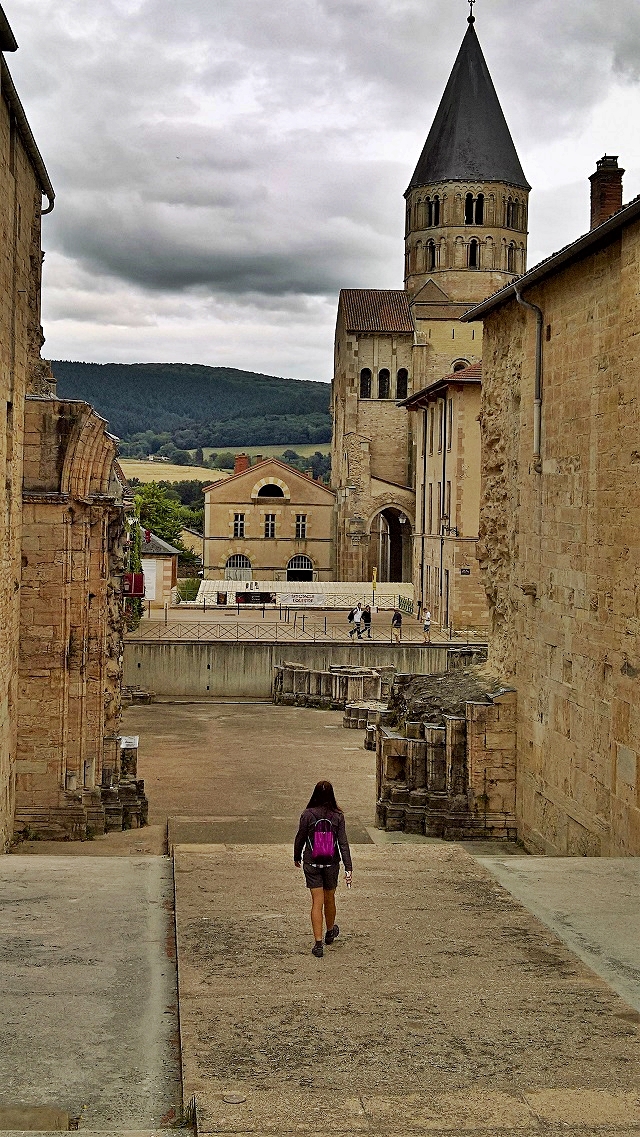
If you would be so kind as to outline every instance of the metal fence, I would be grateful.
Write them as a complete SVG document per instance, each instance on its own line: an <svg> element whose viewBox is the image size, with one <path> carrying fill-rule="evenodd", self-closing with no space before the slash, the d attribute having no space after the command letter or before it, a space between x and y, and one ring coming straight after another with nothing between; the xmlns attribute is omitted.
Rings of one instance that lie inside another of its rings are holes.
<svg viewBox="0 0 640 1137"><path fill-rule="evenodd" d="M128 641L184 641L251 642L271 642L282 643L293 642L328 643L335 642L342 643L355 642L358 634L351 634L349 628L332 625L325 619L313 620L304 614L288 623L261 621L257 623L235 622L223 623L188 621L144 621L137 630L127 637ZM358 642L374 642L380 643L395 642L390 628L372 630L371 641L365 633ZM416 639L405 633L402 637L402 642L410 644L421 643L418 629L413 629Z"/></svg>

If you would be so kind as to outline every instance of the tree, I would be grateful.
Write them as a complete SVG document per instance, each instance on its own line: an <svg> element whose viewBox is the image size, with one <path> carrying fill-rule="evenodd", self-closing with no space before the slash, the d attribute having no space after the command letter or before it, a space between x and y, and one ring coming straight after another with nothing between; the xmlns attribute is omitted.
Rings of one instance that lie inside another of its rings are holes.
<svg viewBox="0 0 640 1137"><path fill-rule="evenodd" d="M136 489L135 500L142 528L152 530L157 536L178 548L182 550L182 543L180 537L181 531L185 524L184 513L188 513L180 503L170 497L166 489L154 482L141 485Z"/></svg>

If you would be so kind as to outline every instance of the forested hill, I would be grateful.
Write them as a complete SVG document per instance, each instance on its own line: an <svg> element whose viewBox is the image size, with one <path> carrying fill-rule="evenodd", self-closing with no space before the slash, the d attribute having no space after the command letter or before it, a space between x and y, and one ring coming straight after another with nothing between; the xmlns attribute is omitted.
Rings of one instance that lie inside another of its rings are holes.
<svg viewBox="0 0 640 1137"><path fill-rule="evenodd" d="M231 368L181 364L100 364L51 360L51 366L57 381L57 397L82 399L90 403L109 421L110 429L125 442L147 432L168 435L178 447L189 447L316 442L326 442L330 437L330 388L328 384L266 375Z"/></svg>

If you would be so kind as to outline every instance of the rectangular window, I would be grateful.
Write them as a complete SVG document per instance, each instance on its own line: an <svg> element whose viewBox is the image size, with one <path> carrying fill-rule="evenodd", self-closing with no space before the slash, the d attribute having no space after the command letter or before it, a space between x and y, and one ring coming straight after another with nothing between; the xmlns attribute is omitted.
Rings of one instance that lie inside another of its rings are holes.
<svg viewBox="0 0 640 1137"><path fill-rule="evenodd" d="M233 534L235 538L244 538L245 534L245 513L234 513L234 529Z"/></svg>
<svg viewBox="0 0 640 1137"><path fill-rule="evenodd" d="M437 483L437 499L436 506L437 504L438 527L438 532L442 531L441 530L442 522L442 487L440 482Z"/></svg>
<svg viewBox="0 0 640 1137"><path fill-rule="evenodd" d="M451 515L451 481L447 481L446 485L446 489L445 512L447 520L447 525L451 526L452 522Z"/></svg>
<svg viewBox="0 0 640 1137"><path fill-rule="evenodd" d="M447 435L447 450L451 450L452 445L453 423L453 398L449 398L448 403L448 412Z"/></svg>
<svg viewBox="0 0 640 1137"><path fill-rule="evenodd" d="M307 515L301 514L296 514L296 539L306 539L307 533Z"/></svg>
<svg viewBox="0 0 640 1137"><path fill-rule="evenodd" d="M444 405L441 399L438 403L438 452L442 452L444 427Z"/></svg>
<svg viewBox="0 0 640 1137"><path fill-rule="evenodd" d="M429 409L429 454L433 454L434 450L434 419L435 411L433 405Z"/></svg>
<svg viewBox="0 0 640 1137"><path fill-rule="evenodd" d="M265 538L275 538L276 532L276 515L271 513L265 515L265 521L264 534Z"/></svg>
<svg viewBox="0 0 640 1137"><path fill-rule="evenodd" d="M428 532L433 533L433 483L429 483L428 490Z"/></svg>
<svg viewBox="0 0 640 1137"><path fill-rule="evenodd" d="M432 606L433 603L432 598L432 594L431 565L426 565L426 595L428 599L428 604Z"/></svg>

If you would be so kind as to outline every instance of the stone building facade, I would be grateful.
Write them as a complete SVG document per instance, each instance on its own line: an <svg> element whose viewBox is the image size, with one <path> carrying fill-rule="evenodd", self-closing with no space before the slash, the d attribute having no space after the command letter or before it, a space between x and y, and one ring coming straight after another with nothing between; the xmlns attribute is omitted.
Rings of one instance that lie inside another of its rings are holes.
<svg viewBox="0 0 640 1137"><path fill-rule="evenodd" d="M458 632L468 629L486 629L488 625L488 607L477 556L480 501L480 440L481 364L476 364L436 381L407 399L404 404L413 420L416 458L416 531L413 544L415 591L436 625Z"/></svg>
<svg viewBox="0 0 640 1137"><path fill-rule="evenodd" d="M480 559L491 607L490 667L517 689L517 815L519 832L531 850L556 855L639 855L640 851L640 395L638 331L640 324L640 200L620 210L622 191L616 159L605 156L592 180L593 230L473 310L467 319L484 321ZM613 170L618 193L601 192L598 173L610 180Z"/></svg>
<svg viewBox="0 0 640 1137"><path fill-rule="evenodd" d="M18 655L20 635L21 530L22 516L21 494L24 403L27 392L48 387L40 358L41 336L40 317L41 244L40 235L43 196L49 198L47 212L53 207L54 193L8 69L4 53L16 51L17 45L3 11L0 7L0 466L0 481L3 487L0 514L0 850L4 850L11 835L15 798L15 771L18 719Z"/></svg>
<svg viewBox="0 0 640 1137"><path fill-rule="evenodd" d="M331 580L331 562L332 526L335 497L329 488L276 459L259 460L253 467L246 455L237 455L235 475L205 487L204 558L204 575L208 580Z"/></svg>
<svg viewBox="0 0 640 1137"><path fill-rule="evenodd" d="M0 517L0 851L6 850L15 828L28 827L50 835L84 836L89 826L97 832L127 822L117 787L120 765L118 746L123 622L121 588L125 503L116 458L116 441L106 432L106 424L87 404L56 400L54 379L40 352L44 341L40 320L41 262L41 217L53 208L54 192L3 54L18 48L4 13L0 7L0 477L4 486ZM144 813L142 788L129 773L124 793L130 822Z"/></svg>
<svg viewBox="0 0 640 1137"><path fill-rule="evenodd" d="M405 277L403 290L346 289L341 292L337 317L332 404L334 427L332 451L332 484L336 494L334 575L345 580L370 580L375 569L380 580L410 581L418 560L412 547L426 536L421 526L420 495L416 512L416 480L423 476L414 420L398 403L453 372L482 360L482 327L462 324L458 320L474 304L523 271L526 263L528 187L470 17L468 28L430 132L406 193ZM415 579L417 600L427 603L423 580Z"/></svg>

